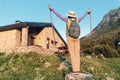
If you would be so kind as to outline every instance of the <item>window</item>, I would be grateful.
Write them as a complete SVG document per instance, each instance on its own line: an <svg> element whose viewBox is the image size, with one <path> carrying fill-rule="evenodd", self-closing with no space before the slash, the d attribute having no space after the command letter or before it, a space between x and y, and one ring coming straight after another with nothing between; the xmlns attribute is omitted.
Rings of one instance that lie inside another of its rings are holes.
<svg viewBox="0 0 120 80"><path fill-rule="evenodd" d="M51 44L54 44L54 42L55 41L51 40Z"/></svg>
<svg viewBox="0 0 120 80"><path fill-rule="evenodd" d="M59 42L55 41L55 45Z"/></svg>

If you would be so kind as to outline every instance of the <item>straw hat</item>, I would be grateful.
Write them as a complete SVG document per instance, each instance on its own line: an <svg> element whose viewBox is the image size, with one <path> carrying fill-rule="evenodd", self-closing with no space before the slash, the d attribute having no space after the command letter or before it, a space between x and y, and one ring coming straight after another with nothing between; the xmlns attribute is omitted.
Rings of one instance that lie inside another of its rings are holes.
<svg viewBox="0 0 120 80"><path fill-rule="evenodd" d="M74 17L76 17L76 15L74 11L69 11L67 14L67 16Z"/></svg>

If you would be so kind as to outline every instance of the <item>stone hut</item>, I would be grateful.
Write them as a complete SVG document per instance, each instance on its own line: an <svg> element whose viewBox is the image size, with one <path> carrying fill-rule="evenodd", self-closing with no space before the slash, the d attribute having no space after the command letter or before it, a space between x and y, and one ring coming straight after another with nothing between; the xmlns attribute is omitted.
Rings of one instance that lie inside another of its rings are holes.
<svg viewBox="0 0 120 80"><path fill-rule="evenodd" d="M39 22L17 22L14 24L3 26L0 27L0 52L15 51L21 50L28 51L29 48L32 47L31 51L35 49L35 48L37 49L41 48L45 50L45 51L47 50L51 50L55 52L57 51L59 47L65 47L66 45L65 41L63 39L59 33L53 25L53 28L51 23Z"/></svg>

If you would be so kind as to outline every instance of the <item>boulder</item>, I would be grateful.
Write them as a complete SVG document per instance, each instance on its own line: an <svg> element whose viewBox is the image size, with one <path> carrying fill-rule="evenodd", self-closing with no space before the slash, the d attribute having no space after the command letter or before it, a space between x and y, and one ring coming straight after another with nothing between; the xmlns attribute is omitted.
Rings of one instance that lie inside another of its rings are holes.
<svg viewBox="0 0 120 80"><path fill-rule="evenodd" d="M57 69L57 70L61 71L65 69L67 69L71 66L65 61L63 61Z"/></svg>
<svg viewBox="0 0 120 80"><path fill-rule="evenodd" d="M106 77L106 80L116 80L110 77Z"/></svg>
<svg viewBox="0 0 120 80"><path fill-rule="evenodd" d="M90 74L78 73L71 73L73 72L66 74L65 79L66 80L82 80L91 78L93 76Z"/></svg>

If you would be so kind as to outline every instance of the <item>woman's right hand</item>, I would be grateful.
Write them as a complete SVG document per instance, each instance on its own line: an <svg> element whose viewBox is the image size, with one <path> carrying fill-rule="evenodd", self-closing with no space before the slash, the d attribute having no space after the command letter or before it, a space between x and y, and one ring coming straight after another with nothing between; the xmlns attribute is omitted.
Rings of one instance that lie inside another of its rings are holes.
<svg viewBox="0 0 120 80"><path fill-rule="evenodd" d="M48 5L48 7L50 10L51 12L53 9L51 5L50 5Z"/></svg>

